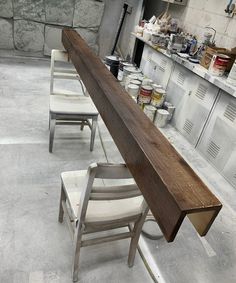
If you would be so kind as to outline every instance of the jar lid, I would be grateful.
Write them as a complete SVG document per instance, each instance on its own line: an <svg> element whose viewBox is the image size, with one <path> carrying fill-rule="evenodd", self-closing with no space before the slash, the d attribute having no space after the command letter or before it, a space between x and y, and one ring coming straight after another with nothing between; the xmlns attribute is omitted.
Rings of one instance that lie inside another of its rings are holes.
<svg viewBox="0 0 236 283"><path fill-rule="evenodd" d="M145 107L144 108L150 111L156 111L156 108L154 106L150 105L145 105Z"/></svg>
<svg viewBox="0 0 236 283"><path fill-rule="evenodd" d="M153 89L151 86L147 85L144 85L143 84L142 89L150 91L154 90Z"/></svg>
<svg viewBox="0 0 236 283"><path fill-rule="evenodd" d="M128 78L135 80L139 79L137 78L139 77L135 74L132 74L128 75Z"/></svg>
<svg viewBox="0 0 236 283"><path fill-rule="evenodd" d="M158 109L157 112L162 115L169 115L169 112L166 110L162 109Z"/></svg>
<svg viewBox="0 0 236 283"><path fill-rule="evenodd" d="M161 94L165 94L167 92L162 88L155 88L155 92L157 92Z"/></svg>
<svg viewBox="0 0 236 283"><path fill-rule="evenodd" d="M162 86L154 83L153 85L152 83L152 87L155 89L158 88L162 89Z"/></svg>
<svg viewBox="0 0 236 283"><path fill-rule="evenodd" d="M124 70L131 73L141 73L141 70L134 67L124 67Z"/></svg>
<svg viewBox="0 0 236 283"><path fill-rule="evenodd" d="M132 84L139 85L141 85L141 82L138 80L133 80L129 82Z"/></svg>
<svg viewBox="0 0 236 283"><path fill-rule="evenodd" d="M106 56L105 58L109 60L119 62L120 60L121 59L117 56L110 55L112 56Z"/></svg>
<svg viewBox="0 0 236 283"><path fill-rule="evenodd" d="M120 63L124 66L128 66L131 67L135 66L131 63L126 61L122 61L121 59Z"/></svg>
<svg viewBox="0 0 236 283"><path fill-rule="evenodd" d="M129 84L128 87L128 89L139 89L139 86L135 84Z"/></svg>
<svg viewBox="0 0 236 283"><path fill-rule="evenodd" d="M143 81L146 82L153 83L153 80L148 78L144 78Z"/></svg>

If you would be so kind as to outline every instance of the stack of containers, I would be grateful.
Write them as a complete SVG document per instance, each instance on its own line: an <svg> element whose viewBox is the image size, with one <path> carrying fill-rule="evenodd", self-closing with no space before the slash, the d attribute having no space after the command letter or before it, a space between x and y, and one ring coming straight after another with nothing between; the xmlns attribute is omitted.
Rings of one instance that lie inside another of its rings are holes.
<svg viewBox="0 0 236 283"><path fill-rule="evenodd" d="M120 61L118 79L122 85L133 99L137 102L140 107L149 118L157 127L165 127L168 122L172 118L175 108L173 105L168 102L165 102L166 92L161 85L158 85L153 82L153 80L143 76L141 70L137 68L132 64L124 61ZM113 58L107 56L109 60L116 63L120 58Z"/></svg>
<svg viewBox="0 0 236 283"><path fill-rule="evenodd" d="M150 120L154 122L157 127L165 127L168 122L172 118L175 107L169 103L165 101L166 96L166 92L161 85L158 85L154 83L151 79L147 78L143 79L142 83L138 97L137 102L144 112L150 119Z"/></svg>

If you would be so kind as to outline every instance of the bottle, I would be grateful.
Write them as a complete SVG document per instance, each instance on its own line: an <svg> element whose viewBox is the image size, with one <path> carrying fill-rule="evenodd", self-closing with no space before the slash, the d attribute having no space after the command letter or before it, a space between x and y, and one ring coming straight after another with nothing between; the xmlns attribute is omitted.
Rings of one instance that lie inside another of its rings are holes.
<svg viewBox="0 0 236 283"><path fill-rule="evenodd" d="M190 42L190 45L189 54L192 55L195 53L197 46L197 40L195 36L193 36Z"/></svg>
<svg viewBox="0 0 236 283"><path fill-rule="evenodd" d="M227 80L228 83L233 85L236 86L236 59L232 67L228 77Z"/></svg>

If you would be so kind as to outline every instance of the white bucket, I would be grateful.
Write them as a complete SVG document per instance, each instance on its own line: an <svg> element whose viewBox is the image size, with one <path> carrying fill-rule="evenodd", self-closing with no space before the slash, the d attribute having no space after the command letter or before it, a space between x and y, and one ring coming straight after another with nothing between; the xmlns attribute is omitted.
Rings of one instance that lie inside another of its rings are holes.
<svg viewBox="0 0 236 283"><path fill-rule="evenodd" d="M217 54L213 55L209 68L209 73L215 76L223 76L225 72L229 62L230 61L230 57L226 55L222 54Z"/></svg>
<svg viewBox="0 0 236 283"><path fill-rule="evenodd" d="M227 80L228 83L233 85L236 86L236 61L235 61L232 67L228 77Z"/></svg>
<svg viewBox="0 0 236 283"><path fill-rule="evenodd" d="M169 116L169 112L166 110L162 109L158 109L156 115L155 121L155 125L160 128L162 128L166 126L168 121Z"/></svg>

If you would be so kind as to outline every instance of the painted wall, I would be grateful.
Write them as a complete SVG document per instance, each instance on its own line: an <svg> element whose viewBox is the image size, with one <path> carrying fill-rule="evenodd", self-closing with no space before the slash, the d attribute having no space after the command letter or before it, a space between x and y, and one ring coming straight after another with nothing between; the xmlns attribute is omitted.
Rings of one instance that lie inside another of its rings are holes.
<svg viewBox="0 0 236 283"><path fill-rule="evenodd" d="M142 12L143 0L126 0L125 2L132 7L132 13L127 15L125 19L124 24L118 44L118 46L124 58L126 58L128 55L132 57L133 47L134 47L135 39L132 35L131 37L131 32L135 30L134 29L135 25L137 25L140 19L141 13Z"/></svg>
<svg viewBox="0 0 236 283"><path fill-rule="evenodd" d="M118 47L125 59L128 54L132 54L134 43L134 39L130 36L132 31L134 30L134 26L139 22L142 6L143 0L105 0L105 6L106 6L103 19L101 25L99 32L100 56L103 57L106 55L110 54L113 46L118 28L119 21L122 13L122 9L125 1L132 9L132 14L127 14L125 19L118 43L117 47Z"/></svg>
<svg viewBox="0 0 236 283"><path fill-rule="evenodd" d="M81 35L96 52L99 48L98 41L99 28L102 20L105 7L105 2L98 0L14 0L0 0L0 49L16 49L22 51L37 53L46 55L50 54L52 48L62 48L61 39L61 31L63 27L71 27L77 30Z"/></svg>
<svg viewBox="0 0 236 283"><path fill-rule="evenodd" d="M187 6L183 7L175 5L171 5L170 11L172 15L180 19L182 23L183 28L190 33L198 35L198 38L201 39L205 31L205 26L211 26L217 30L216 39L217 46L231 48L236 46L236 17L232 18L227 17L224 11L229 1L227 0L189 0Z"/></svg>
<svg viewBox="0 0 236 283"><path fill-rule="evenodd" d="M211 26L217 30L216 38L216 42L218 46L230 48L236 47L236 16L233 18L229 18L224 11L229 1L227 0L188 0L187 6L185 6L170 4L170 8L169 11L172 16L179 19L180 25L187 32L197 35L199 40L201 40L205 31L205 26ZM159 15L161 11L165 9L166 3L159 0L147 0L147 7L148 13L147 20L151 14Z"/></svg>
<svg viewBox="0 0 236 283"><path fill-rule="evenodd" d="M114 43L120 17L122 11L123 3L124 5L124 0L104 0L105 4L105 9L104 14L99 31L99 40L98 40L100 48L100 56L103 58L111 53L112 48Z"/></svg>

